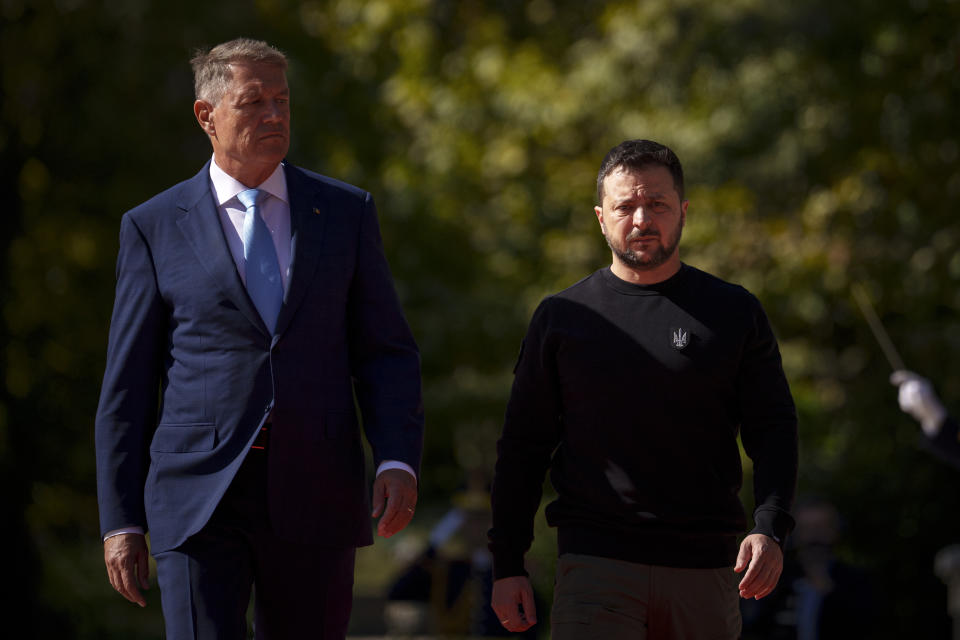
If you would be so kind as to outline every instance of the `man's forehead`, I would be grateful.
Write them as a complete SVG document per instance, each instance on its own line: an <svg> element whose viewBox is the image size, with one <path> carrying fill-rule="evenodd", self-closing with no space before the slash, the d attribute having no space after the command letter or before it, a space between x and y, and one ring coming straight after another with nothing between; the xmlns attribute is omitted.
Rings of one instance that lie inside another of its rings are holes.
<svg viewBox="0 0 960 640"><path fill-rule="evenodd" d="M287 87L285 70L280 66L264 63L237 61L228 64L232 75L233 82L243 87L252 86L281 85Z"/></svg>
<svg viewBox="0 0 960 640"><path fill-rule="evenodd" d="M278 93L286 93L290 91L285 83L270 83L257 79L251 79L247 81L238 82L236 85L236 92L240 95L259 93L266 89L272 89Z"/></svg>
<svg viewBox="0 0 960 640"><path fill-rule="evenodd" d="M658 165L652 165L637 169L629 167L619 167L607 175L604 181L605 191L611 196L625 197L637 193L641 193L648 196L659 195L674 189L673 178L669 171L665 167Z"/></svg>

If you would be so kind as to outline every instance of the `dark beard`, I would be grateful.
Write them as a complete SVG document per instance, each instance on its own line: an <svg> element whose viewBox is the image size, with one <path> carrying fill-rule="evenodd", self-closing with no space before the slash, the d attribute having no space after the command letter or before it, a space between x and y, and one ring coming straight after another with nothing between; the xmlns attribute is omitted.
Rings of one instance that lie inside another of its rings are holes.
<svg viewBox="0 0 960 640"><path fill-rule="evenodd" d="M675 251L679 243L683 227L679 227L675 236L667 239L667 244L659 243L655 251L642 257L634 251L616 246L605 236L607 243L611 250L623 263L632 268L642 270L651 270L663 264ZM625 247L630 241L651 234L644 234L635 229L628 236L624 244Z"/></svg>

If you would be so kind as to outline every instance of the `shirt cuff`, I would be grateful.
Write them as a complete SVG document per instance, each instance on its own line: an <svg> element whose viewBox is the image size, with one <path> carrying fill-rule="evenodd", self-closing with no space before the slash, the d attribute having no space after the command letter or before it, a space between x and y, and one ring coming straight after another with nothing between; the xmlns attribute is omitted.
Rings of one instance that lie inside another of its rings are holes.
<svg viewBox="0 0 960 640"><path fill-rule="evenodd" d="M134 526L108 531L103 537L103 541L111 537L122 534L132 534L145 535L144 529L138 526Z"/></svg>
<svg viewBox="0 0 960 640"><path fill-rule="evenodd" d="M490 548L493 558L493 579L497 580L509 577L524 576L529 575L524 566L524 553L511 549L496 548L496 546L491 544Z"/></svg>
<svg viewBox="0 0 960 640"><path fill-rule="evenodd" d="M790 514L777 508L761 506L755 510L754 514L755 528L749 533L753 534L758 533L766 535L774 540L783 550L786 539L794 527L795 522Z"/></svg>
<svg viewBox="0 0 960 640"><path fill-rule="evenodd" d="M401 469L407 472L417 480L417 475L411 466L400 461L392 460L384 460L378 467L376 471L376 476L379 476L383 472L390 469Z"/></svg>

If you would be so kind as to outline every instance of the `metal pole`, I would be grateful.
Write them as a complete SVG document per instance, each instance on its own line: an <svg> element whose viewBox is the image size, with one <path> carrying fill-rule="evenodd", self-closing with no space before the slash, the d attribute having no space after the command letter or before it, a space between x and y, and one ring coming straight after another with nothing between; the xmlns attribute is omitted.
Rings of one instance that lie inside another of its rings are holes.
<svg viewBox="0 0 960 640"><path fill-rule="evenodd" d="M906 368L903 361L875 311L868 295L863 287L855 283L850 287L854 297L874 335L885 355L890 365L894 371L902 370Z"/></svg>

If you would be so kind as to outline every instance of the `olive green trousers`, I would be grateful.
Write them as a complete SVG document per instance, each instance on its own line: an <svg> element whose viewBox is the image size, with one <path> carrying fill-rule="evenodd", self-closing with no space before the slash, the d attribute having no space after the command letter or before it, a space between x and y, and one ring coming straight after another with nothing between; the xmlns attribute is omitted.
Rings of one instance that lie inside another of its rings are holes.
<svg viewBox="0 0 960 640"><path fill-rule="evenodd" d="M551 614L551 639L557 640L736 640L741 632L738 583L740 578L731 567L712 569L685 569L642 564L588 555L564 554L558 560L553 606Z"/></svg>

